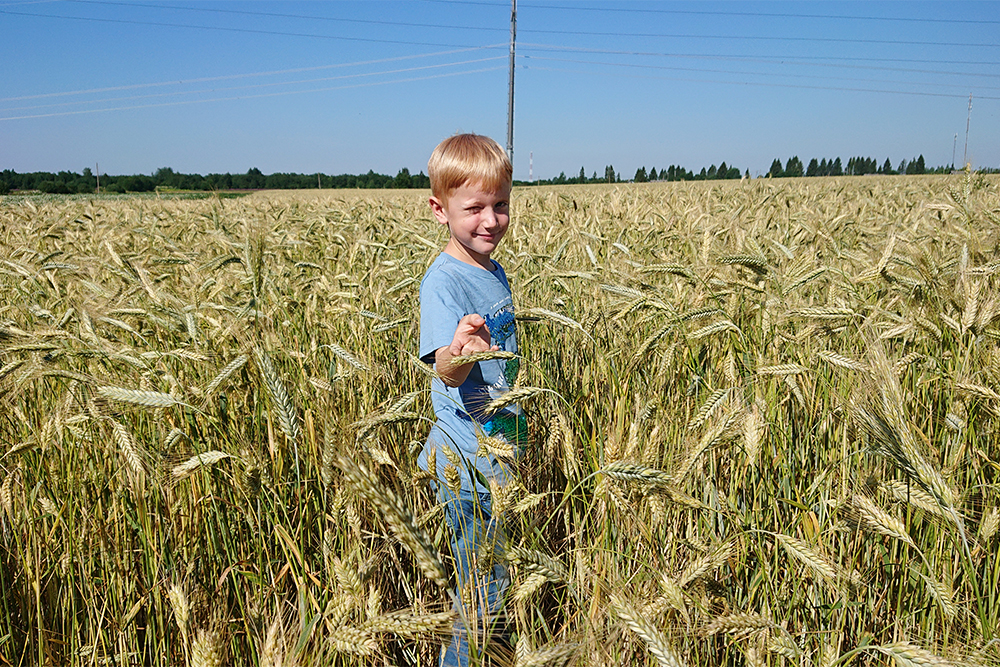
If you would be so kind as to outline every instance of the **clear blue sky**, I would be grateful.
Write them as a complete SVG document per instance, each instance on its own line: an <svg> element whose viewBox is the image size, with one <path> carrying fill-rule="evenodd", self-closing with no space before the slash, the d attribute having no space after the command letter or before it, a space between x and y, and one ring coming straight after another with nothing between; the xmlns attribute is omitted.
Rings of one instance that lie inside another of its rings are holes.
<svg viewBox="0 0 1000 667"><path fill-rule="evenodd" d="M0 168L19 172L99 169L110 174L150 173L163 166L185 173L245 172L253 166L264 172L338 173L423 171L434 144L456 131L476 131L506 142L510 3L502 1L247 2L47 0L0 0ZM724 161L754 174L766 172L773 159L868 156L894 164L923 154L929 167L963 161L969 94L974 95L967 156L974 167L1000 167L1000 2L604 2L525 0L518 2L514 148L515 178L527 179L532 152L535 178L600 172L610 163L627 179L639 166L662 168L675 163L694 170Z"/></svg>

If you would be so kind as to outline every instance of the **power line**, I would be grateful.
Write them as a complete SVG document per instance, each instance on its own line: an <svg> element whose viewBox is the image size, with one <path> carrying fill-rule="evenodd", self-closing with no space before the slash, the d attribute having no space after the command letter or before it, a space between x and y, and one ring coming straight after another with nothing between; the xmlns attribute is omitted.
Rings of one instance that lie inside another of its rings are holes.
<svg viewBox="0 0 1000 667"><path fill-rule="evenodd" d="M776 41L845 43L862 44L880 44L898 46L934 46L999 48L1000 44L990 43L945 42L859 39L787 36L695 35L679 33L637 33L524 29L522 33L582 36L682 39ZM211 30L280 36L302 37L364 42L445 47L454 45L369 38L325 35L312 33L302 33L219 26L209 26L175 23L89 17L83 17L11 11L0 9L0 13L34 17L124 24ZM233 10L209 10L196 8L191 11L214 11L226 13L241 13L264 16L279 16L308 19L323 19L324 17L264 13L240 12ZM384 24L415 27L439 27L427 24L412 24L350 19L338 19L359 23ZM94 4L130 5L104 0L72 0ZM479 29L477 28L451 25L449 29ZM134 5L154 8L158 5ZM633 10L638 11L657 11L653 10Z"/></svg>
<svg viewBox="0 0 1000 667"><path fill-rule="evenodd" d="M90 94L144 88L220 81L234 79L297 73L327 69L387 63L420 58L441 56L480 50L485 50L506 47L505 43L428 53L345 63L279 70L216 76L182 80L176 80L69 91L3 98L0 98L0 102L15 101L52 97Z"/></svg>
<svg viewBox="0 0 1000 667"><path fill-rule="evenodd" d="M288 18L346 23L442 29L475 30L497 32L505 32L505 29L486 26L464 26L403 22L369 19L355 19L325 16L252 11L197 7L176 6L148 3L119 2L110 0L64 0L80 4L121 6L130 7L138 7L179 11L184 11L278 18Z"/></svg>
<svg viewBox="0 0 1000 667"><path fill-rule="evenodd" d="M898 58L873 58L830 56L756 56L701 54L690 54L650 51L635 51L566 46L538 43L528 43L520 42L522 47L539 49L545 51L560 51L614 55L696 58L709 59L726 59L763 58L782 61L809 60L820 61L881 62L956 64L994 66L1000 64L996 61L984 61L904 59Z"/></svg>
<svg viewBox="0 0 1000 667"><path fill-rule="evenodd" d="M548 9L575 12L637 13L650 14L726 16L758 17L765 18L793 18L880 21L914 22L938 24L943 23L982 25L991 25L1000 24L999 20L899 17L805 14L766 12L729 12L702 10L692 10L628 8L610 6L600 7L586 7L559 5L526 4L521 6L530 9ZM505 5L489 2L479 2L472 0L424 0L428 2L448 4L486 6L500 8Z"/></svg>
<svg viewBox="0 0 1000 667"><path fill-rule="evenodd" d="M734 40L821 42L868 44L881 44L899 46L1000 47L997 43L946 42L805 37L718 35L671 33L635 33L600 31L580 31L524 28L521 33L581 36ZM148 3L129 3L110 0L68 0L79 4L123 6L239 15L303 19L362 24L459 30L480 30L500 32L504 29L479 26L463 26L400 22L366 19L354 19L309 15L191 7L177 7ZM48 18L170 27L174 27L274 35L430 46L450 46L441 44L277 31L132 20L17 12L0 9L0 13ZM693 14L737 16L828 18L856 18L860 20L879 20L881 17L856 17L740 12L723 12L613 8L558 7L554 6L533 5L537 8L676 14ZM951 20L956 23L1000 24L1000 21L973 21ZM908 19L901 18L892 20L933 21L930 19ZM496 6L491 3L464 3L460 4L481 4Z"/></svg>
<svg viewBox="0 0 1000 667"><path fill-rule="evenodd" d="M288 18L345 23L440 29L477 30L503 33L505 29L486 26L450 25L435 23L416 23L369 19L357 19L312 15L167 5L151 3L136 3L107 0L64 0L81 4L152 8L156 9L277 18ZM796 18L877 21L891 21L993 25L1000 21L953 19L928 19L908 17L886 17L750 12L725 12L698 10L658 10L648 9L575 7L536 5L524 5L529 8L613 12L627 12L689 15L777 18ZM526 29L521 32L579 35L610 36L672 36L638 34ZM491 6L501 7L491 3L476 3Z"/></svg>
<svg viewBox="0 0 1000 667"><path fill-rule="evenodd" d="M895 94L934 97L964 99L965 95L958 96L954 94L925 92L921 91L887 90L843 87L802 85L761 82L737 81L722 81L715 79L701 79L678 77L668 77L645 75L625 75L617 73L588 72L584 71L559 68L539 67L525 67L527 69L556 72L619 77L626 76L630 78L649 79L744 86L770 87L838 92L855 92L885 94ZM1000 96L977 96L978 99L1000 100Z"/></svg>
<svg viewBox="0 0 1000 667"><path fill-rule="evenodd" d="M899 46L932 46L989 47L1000 48L1000 43L938 42L894 40L882 40L849 38L786 36L761 36L686 34L600 32L543 30L533 30L527 29L522 32L549 34L584 36L658 38L679 39L724 40L779 41L843 43L860 44L877 44Z"/></svg>
<svg viewBox="0 0 1000 667"><path fill-rule="evenodd" d="M7 111L13 111L60 107L84 104L92 104L119 101L158 98L175 96L200 94L208 92L212 93L239 90L245 90L347 79L396 74L487 62L506 59L506 55L494 57L390 70L342 75L336 76L265 83L242 86L235 86L206 90L189 90L122 97L117 97L18 107L8 107Z"/></svg>
<svg viewBox="0 0 1000 667"><path fill-rule="evenodd" d="M750 71L679 67L659 65L605 62L532 56L523 56L524 59L581 64L644 69L730 74L753 76L764 76L842 81L851 81L900 85L929 85L925 82L913 82L829 76L821 76L780 72L756 72ZM968 86L963 84L936 83L935 86L957 88L968 91ZM1000 87L987 87L979 87L984 90L1000 90ZM944 72L933 72L937 74L955 74ZM999 79L1000 75L988 75Z"/></svg>
<svg viewBox="0 0 1000 667"><path fill-rule="evenodd" d="M867 65L818 62L810 61L798 62L793 59L766 57L732 56L706 56L690 54L662 54L666 57L691 60L714 60L740 62L768 64L793 65L841 69L855 69L873 71L880 71L949 76L968 76L984 78L1000 78L1000 74L993 74L974 72L965 72L934 70L894 67L878 67ZM543 56L536 56L524 55L522 58L549 59ZM652 65L621 65L625 66L646 67L661 67ZM622 63L606 63L595 63L613 65ZM574 62L594 62L592 61L570 61Z"/></svg>
<svg viewBox="0 0 1000 667"><path fill-rule="evenodd" d="M216 26L209 26L175 23L89 17L68 16L51 14L41 14L0 9L0 14L59 19L120 24L195 29L277 36L303 37L334 40L374 43L454 48L472 48L472 45L460 45L396 40L303 33Z"/></svg>
<svg viewBox="0 0 1000 667"><path fill-rule="evenodd" d="M401 83L415 82L463 75L489 72L506 69L503 65L498 67L484 68L419 77L414 77L389 81L371 82L342 86L337 86L315 89L225 97L208 99L179 101L121 107L113 107L98 109L82 110L10 117L0 117L0 121L22 120L29 119L66 116L106 112L177 106L202 103L266 98L297 94L323 92L369 87Z"/></svg>

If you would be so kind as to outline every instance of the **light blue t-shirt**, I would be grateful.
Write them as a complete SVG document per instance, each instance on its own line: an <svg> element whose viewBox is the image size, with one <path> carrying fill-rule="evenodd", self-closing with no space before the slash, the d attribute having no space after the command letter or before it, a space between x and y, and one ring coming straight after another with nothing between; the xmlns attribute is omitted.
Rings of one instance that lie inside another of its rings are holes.
<svg viewBox="0 0 1000 667"><path fill-rule="evenodd" d="M517 450L527 437L526 421L519 407L514 404L496 412L488 412L484 409L490 402L504 395L514 383L519 369L519 359L500 359L477 362L465 382L458 388L447 387L438 377L432 380L432 403L436 419L417 463L426 470L428 452L433 448L440 450L435 454L438 479L444 480L443 470L450 463L442 448L450 448L463 458L462 487L471 490L489 490L482 482L493 478L503 486L512 474L510 461L499 460L491 454L478 456L480 437L498 437L507 440ZM461 317L477 312L483 317L490 332L492 345L516 354L518 350L513 306L509 284L502 267L494 260L494 271L472 266L442 252L427 271L420 286L420 333L419 356L423 361L433 364L436 350L450 345Z"/></svg>

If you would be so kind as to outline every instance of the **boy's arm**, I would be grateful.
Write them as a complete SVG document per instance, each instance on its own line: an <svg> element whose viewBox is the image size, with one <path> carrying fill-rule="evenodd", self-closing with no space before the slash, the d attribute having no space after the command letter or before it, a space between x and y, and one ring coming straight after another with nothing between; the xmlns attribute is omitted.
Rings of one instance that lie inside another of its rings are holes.
<svg viewBox="0 0 1000 667"><path fill-rule="evenodd" d="M459 322L452 342L449 346L438 348L435 352L435 370L447 386L458 387L466 380L472 369L473 364L465 364L456 367L450 363L453 358L490 350L497 350L499 346L490 346L490 333L483 317L474 313L464 316Z"/></svg>

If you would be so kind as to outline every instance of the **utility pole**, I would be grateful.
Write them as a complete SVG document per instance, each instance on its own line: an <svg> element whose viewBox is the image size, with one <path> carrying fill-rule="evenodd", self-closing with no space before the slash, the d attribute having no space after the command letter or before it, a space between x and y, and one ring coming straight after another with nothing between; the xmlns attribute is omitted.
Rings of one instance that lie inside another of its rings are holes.
<svg viewBox="0 0 1000 667"><path fill-rule="evenodd" d="M970 92L969 100L967 122L967 126L965 142L965 150L963 158L963 167L968 164L967 151L968 153L968 144L969 128L971 119L972 101L972 95Z"/></svg>
<svg viewBox="0 0 1000 667"><path fill-rule="evenodd" d="M510 40L509 69L508 117L507 136L506 150L510 161L513 165L513 125L514 103L514 79L515 57L516 23L516 0L512 0Z"/></svg>
<svg viewBox="0 0 1000 667"><path fill-rule="evenodd" d="M957 138L959 134L955 133L953 143L953 156L951 166L953 172L955 168L955 156L957 144Z"/></svg>

